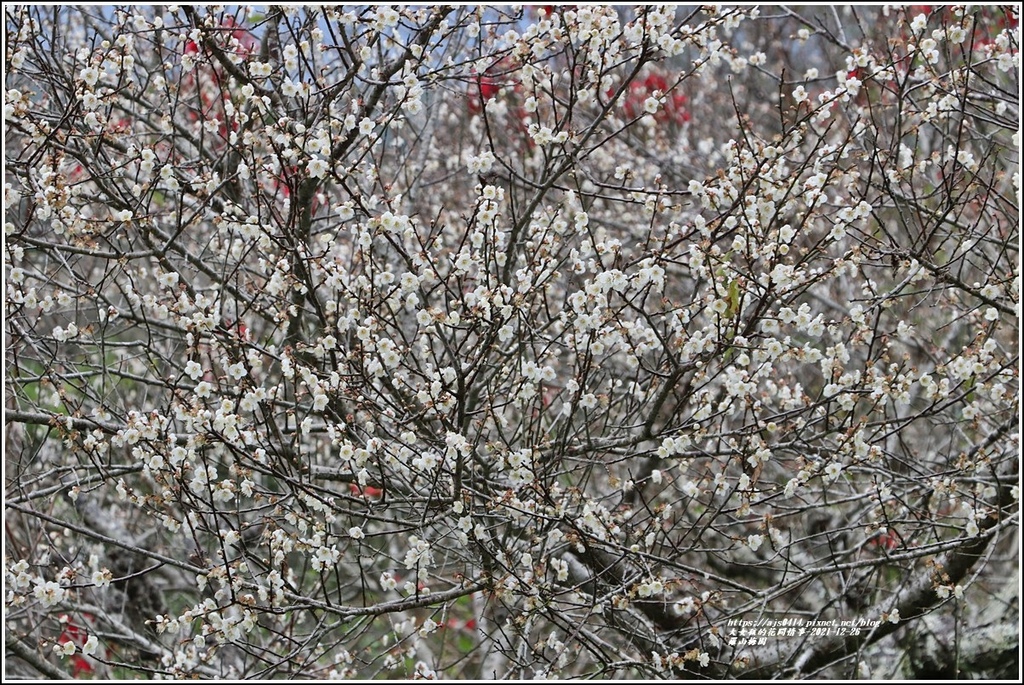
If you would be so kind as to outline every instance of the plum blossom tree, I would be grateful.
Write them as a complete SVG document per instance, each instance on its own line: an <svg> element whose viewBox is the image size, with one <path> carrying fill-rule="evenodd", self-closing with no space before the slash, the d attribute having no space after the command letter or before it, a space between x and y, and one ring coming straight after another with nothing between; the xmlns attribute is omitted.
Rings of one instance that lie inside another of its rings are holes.
<svg viewBox="0 0 1024 685"><path fill-rule="evenodd" d="M618 677L649 678L1010 676L1017 672L1019 464L1019 32L1015 7L789 9L636 7L22 7L5 9L5 675L12 677Z"/></svg>

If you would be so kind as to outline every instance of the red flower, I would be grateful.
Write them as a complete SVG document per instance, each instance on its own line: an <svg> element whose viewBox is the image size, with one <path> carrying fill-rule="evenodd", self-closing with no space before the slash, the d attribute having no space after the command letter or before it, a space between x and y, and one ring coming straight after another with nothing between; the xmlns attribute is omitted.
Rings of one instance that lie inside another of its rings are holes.
<svg viewBox="0 0 1024 685"><path fill-rule="evenodd" d="M894 530L883 530L869 540L869 544L873 547L887 551L891 551L898 547L900 543L899 537Z"/></svg>
<svg viewBox="0 0 1024 685"><path fill-rule="evenodd" d="M485 72L483 75L477 75L469 94L469 101L468 105L471 113L478 113L482 111L482 104L495 97L500 91L501 85L495 77Z"/></svg>
<svg viewBox="0 0 1024 685"><path fill-rule="evenodd" d="M358 484L352 483L350 485L350 492L355 496L360 496L369 498L380 499L383 495L383 489L370 486L365 486L361 488Z"/></svg>
<svg viewBox="0 0 1024 685"><path fill-rule="evenodd" d="M647 76L644 82L644 85L649 93L652 93L657 90L664 94L668 89L667 81L662 74L655 72Z"/></svg>
<svg viewBox="0 0 1024 685"><path fill-rule="evenodd" d="M674 93L669 101L670 105L665 107L666 116L672 119L678 123L688 122L691 118L689 111L685 107L687 100L686 96L680 93Z"/></svg>
<svg viewBox="0 0 1024 685"><path fill-rule="evenodd" d="M65 644L70 642L75 644L77 648L75 654L70 657L72 676L76 678L85 673L92 673L94 669L87 659L81 653L81 649L88 638L87 630L76 624L67 614L62 614L59 618L64 625L64 629L58 638L58 643ZM91 615L85 614L85 619L91 619Z"/></svg>
<svg viewBox="0 0 1024 685"><path fill-rule="evenodd" d="M223 328L226 332L234 334L241 340L246 342L250 340L249 330L245 323L241 321L236 322L227 318L223 324Z"/></svg>
<svg viewBox="0 0 1024 685"><path fill-rule="evenodd" d="M499 93L500 89L500 85L494 77L486 75L477 77L478 92L479 92L481 98L485 101L489 100Z"/></svg>
<svg viewBox="0 0 1024 685"><path fill-rule="evenodd" d="M543 18L552 16L557 8L561 7L566 11L572 10L576 9L576 5L545 5L535 6L532 8L534 13L539 17Z"/></svg>
<svg viewBox="0 0 1024 685"><path fill-rule="evenodd" d="M643 114L645 101L650 97L657 97L662 100L661 105L653 115L655 120L661 124L679 125L690 120L690 114L686 107L687 97L678 91L669 92L669 84L665 75L659 72L651 72L641 81L633 81L629 85L622 102L623 113L629 118L633 119ZM615 91L609 91L608 95L612 95Z"/></svg>
<svg viewBox="0 0 1024 685"><path fill-rule="evenodd" d="M232 16L227 16L222 25L225 28L234 28L230 35L238 41L240 45L239 55L244 57L254 52L260 43L251 32L237 24Z"/></svg>

